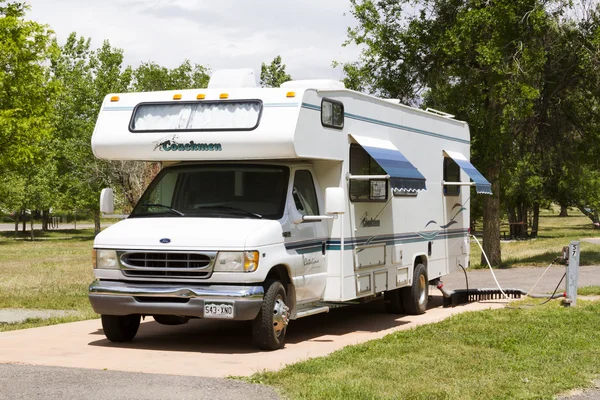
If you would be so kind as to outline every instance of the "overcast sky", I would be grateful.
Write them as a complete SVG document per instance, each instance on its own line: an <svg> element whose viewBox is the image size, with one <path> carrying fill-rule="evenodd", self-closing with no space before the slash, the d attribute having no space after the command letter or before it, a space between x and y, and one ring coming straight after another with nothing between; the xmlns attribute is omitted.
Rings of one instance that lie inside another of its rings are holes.
<svg viewBox="0 0 600 400"><path fill-rule="evenodd" d="M293 79L309 79L318 78L341 79L341 72L330 67L332 62L357 60L359 50L354 46L342 48L348 26L354 26L356 20L349 14L350 0L304 0L300 1L246 0L25 0L31 5L30 18L51 26L62 44L71 31L92 39L92 47L97 48L107 38L112 46L124 49L125 62L135 67L142 62L151 60L168 67L174 67L186 59L208 66L213 70L224 68L253 68L258 79L261 62L269 62L279 53Z"/></svg>

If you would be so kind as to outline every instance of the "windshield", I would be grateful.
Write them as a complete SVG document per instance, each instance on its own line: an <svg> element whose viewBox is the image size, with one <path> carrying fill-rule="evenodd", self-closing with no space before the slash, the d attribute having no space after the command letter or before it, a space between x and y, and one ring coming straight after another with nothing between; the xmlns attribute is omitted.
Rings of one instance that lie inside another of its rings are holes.
<svg viewBox="0 0 600 400"><path fill-rule="evenodd" d="M288 183L289 168L279 166L246 165L195 165L171 167L163 169L145 192L129 217L200 217L280 219L283 214Z"/></svg>

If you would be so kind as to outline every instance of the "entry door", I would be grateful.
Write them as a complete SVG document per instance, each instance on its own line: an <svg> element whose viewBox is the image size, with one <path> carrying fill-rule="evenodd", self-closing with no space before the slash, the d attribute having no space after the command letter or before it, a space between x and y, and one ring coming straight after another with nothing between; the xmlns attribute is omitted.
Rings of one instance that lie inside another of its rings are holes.
<svg viewBox="0 0 600 400"><path fill-rule="evenodd" d="M465 217L469 212L465 206L465 200L468 196L469 191L469 187L453 186L445 186L443 189L444 199L443 197L444 223L446 227L444 230L446 249L447 269L440 272L443 274L449 273L458 269L457 260L462 254L464 241L465 240L463 230L467 228ZM457 163L450 157L443 158L443 173L444 181L449 182L461 182L461 170Z"/></svg>
<svg viewBox="0 0 600 400"><path fill-rule="evenodd" d="M292 241L304 241L305 246L297 248L299 267L295 269L296 298L299 303L320 300L323 296L327 275L325 249L327 227L325 221L308 221L295 224L291 227ZM297 169L294 173L294 177L291 194L291 205L293 214L305 216L320 215L325 211L321 209L322 202L319 188L315 185L316 183L312 173L309 169Z"/></svg>

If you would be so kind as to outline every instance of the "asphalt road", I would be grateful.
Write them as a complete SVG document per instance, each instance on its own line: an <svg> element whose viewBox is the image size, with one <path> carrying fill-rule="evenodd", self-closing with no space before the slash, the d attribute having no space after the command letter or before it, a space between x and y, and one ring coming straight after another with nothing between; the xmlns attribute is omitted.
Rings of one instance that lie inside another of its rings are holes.
<svg viewBox="0 0 600 400"><path fill-rule="evenodd" d="M132 400L145 399L169 399L186 400L209 399L213 400L252 399L280 399L275 391L269 387L232 380L183 376L163 375L84 369L0 364L0 399L85 399L89 400L124 399Z"/></svg>

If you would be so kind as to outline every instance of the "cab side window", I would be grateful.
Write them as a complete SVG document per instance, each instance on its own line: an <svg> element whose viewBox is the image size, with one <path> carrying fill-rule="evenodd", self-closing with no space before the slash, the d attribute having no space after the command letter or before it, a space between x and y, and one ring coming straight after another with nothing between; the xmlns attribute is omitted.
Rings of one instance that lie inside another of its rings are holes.
<svg viewBox="0 0 600 400"><path fill-rule="evenodd" d="M299 170L295 172L293 189L292 190L292 194L295 205L297 209L303 216L312 215L319 215L318 201L312 175L308 170Z"/></svg>

